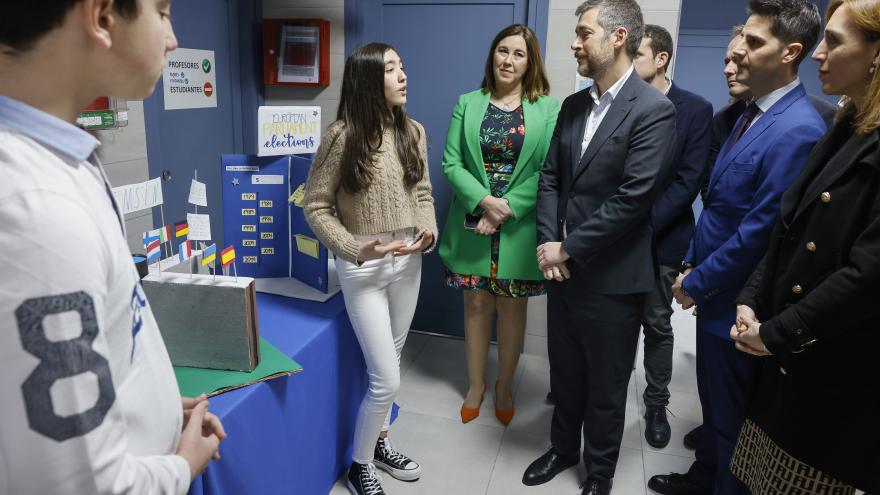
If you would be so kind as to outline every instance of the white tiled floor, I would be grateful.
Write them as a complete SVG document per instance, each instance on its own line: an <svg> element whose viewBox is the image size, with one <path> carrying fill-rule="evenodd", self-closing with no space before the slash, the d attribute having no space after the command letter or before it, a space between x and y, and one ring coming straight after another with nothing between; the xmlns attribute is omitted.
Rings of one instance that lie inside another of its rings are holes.
<svg viewBox="0 0 880 495"><path fill-rule="evenodd" d="M401 407L400 416L391 429L391 436L401 450L423 465L422 479L411 483L398 481L385 474L383 486L389 495L416 494L544 495L579 494L579 482L585 475L583 466L565 471L545 485L530 488L521 484L521 477L528 464L548 448L552 407L544 401L549 385L549 365L546 355L546 298L533 298L530 302L526 344L515 380L516 415L509 427L504 428L494 416L491 387L478 418L465 426L460 422L459 409L467 383L463 341L415 333L410 334L401 364L402 383L397 402ZM612 493L616 495L649 495L645 482L651 475L686 471L694 454L682 446L682 436L700 423L701 413L696 389L695 366L695 317L680 309L672 317L676 337L669 414L673 439L665 449L654 449L645 442L642 395L645 385L640 346L638 364L630 383L624 436ZM497 357L492 347L486 377L491 385L497 372ZM337 481L330 495L348 494L343 482Z"/></svg>

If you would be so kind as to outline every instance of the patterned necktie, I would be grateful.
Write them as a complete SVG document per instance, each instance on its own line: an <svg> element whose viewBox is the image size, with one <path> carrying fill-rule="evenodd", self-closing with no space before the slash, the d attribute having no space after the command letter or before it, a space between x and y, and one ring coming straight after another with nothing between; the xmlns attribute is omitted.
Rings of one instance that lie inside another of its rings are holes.
<svg viewBox="0 0 880 495"><path fill-rule="evenodd" d="M745 133L754 119L757 115L759 111L758 107L754 102L750 102L746 106L745 110L740 117L734 130L731 134L729 144L725 152L724 157L731 151L736 144Z"/></svg>

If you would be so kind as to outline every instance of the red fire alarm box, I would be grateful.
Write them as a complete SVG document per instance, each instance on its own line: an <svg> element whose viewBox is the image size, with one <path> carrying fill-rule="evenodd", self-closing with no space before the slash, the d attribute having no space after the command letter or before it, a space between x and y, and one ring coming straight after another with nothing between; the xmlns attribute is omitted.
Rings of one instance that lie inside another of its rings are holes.
<svg viewBox="0 0 880 495"><path fill-rule="evenodd" d="M265 19L262 24L263 38L264 85L328 86L330 81L329 66L329 54L330 22L322 19Z"/></svg>

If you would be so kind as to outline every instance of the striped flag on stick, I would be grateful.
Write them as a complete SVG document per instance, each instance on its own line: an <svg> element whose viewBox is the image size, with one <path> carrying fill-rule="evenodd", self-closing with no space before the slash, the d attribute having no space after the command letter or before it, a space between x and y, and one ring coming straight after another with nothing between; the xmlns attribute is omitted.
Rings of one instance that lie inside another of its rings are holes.
<svg viewBox="0 0 880 495"><path fill-rule="evenodd" d="M204 249L202 255L201 266L207 266L212 263L216 262L216 244L212 244Z"/></svg>
<svg viewBox="0 0 880 495"><path fill-rule="evenodd" d="M165 225L159 229L160 233L160 239L162 243L164 243L170 241L172 237L171 236L171 229L169 225Z"/></svg>
<svg viewBox="0 0 880 495"><path fill-rule="evenodd" d="M161 256L161 252L160 247L161 246L160 239L157 235L152 237L146 237L144 241L145 246L147 253L147 263L151 264L159 260Z"/></svg>
<svg viewBox="0 0 880 495"><path fill-rule="evenodd" d="M234 247L235 246L231 245L221 251L221 264L223 268L226 268L227 266L235 261L236 254L235 253Z"/></svg>
<svg viewBox="0 0 880 495"><path fill-rule="evenodd" d="M189 229L187 221L180 221L175 223L174 228L175 226L175 237L178 238L189 234Z"/></svg>
<svg viewBox="0 0 880 495"><path fill-rule="evenodd" d="M178 258L180 264L188 260L192 255L192 251L190 241L186 240L179 245Z"/></svg>

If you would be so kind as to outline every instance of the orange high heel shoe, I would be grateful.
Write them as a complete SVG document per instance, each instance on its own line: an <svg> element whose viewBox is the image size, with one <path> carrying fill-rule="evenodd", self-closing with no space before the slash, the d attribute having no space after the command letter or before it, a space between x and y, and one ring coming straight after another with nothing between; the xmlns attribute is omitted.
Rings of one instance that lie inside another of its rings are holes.
<svg viewBox="0 0 880 495"><path fill-rule="evenodd" d="M460 412L462 423L466 424L467 423L475 419L479 416L480 406L476 408L469 408L463 405L462 404ZM488 386L484 383L484 389L480 399L480 405L482 404L483 398Z"/></svg>
<svg viewBox="0 0 880 495"><path fill-rule="evenodd" d="M515 409L513 406L509 409L499 409L497 406L497 380L494 387L496 399L495 413L496 417L500 422L506 426L511 422L515 413Z"/></svg>

